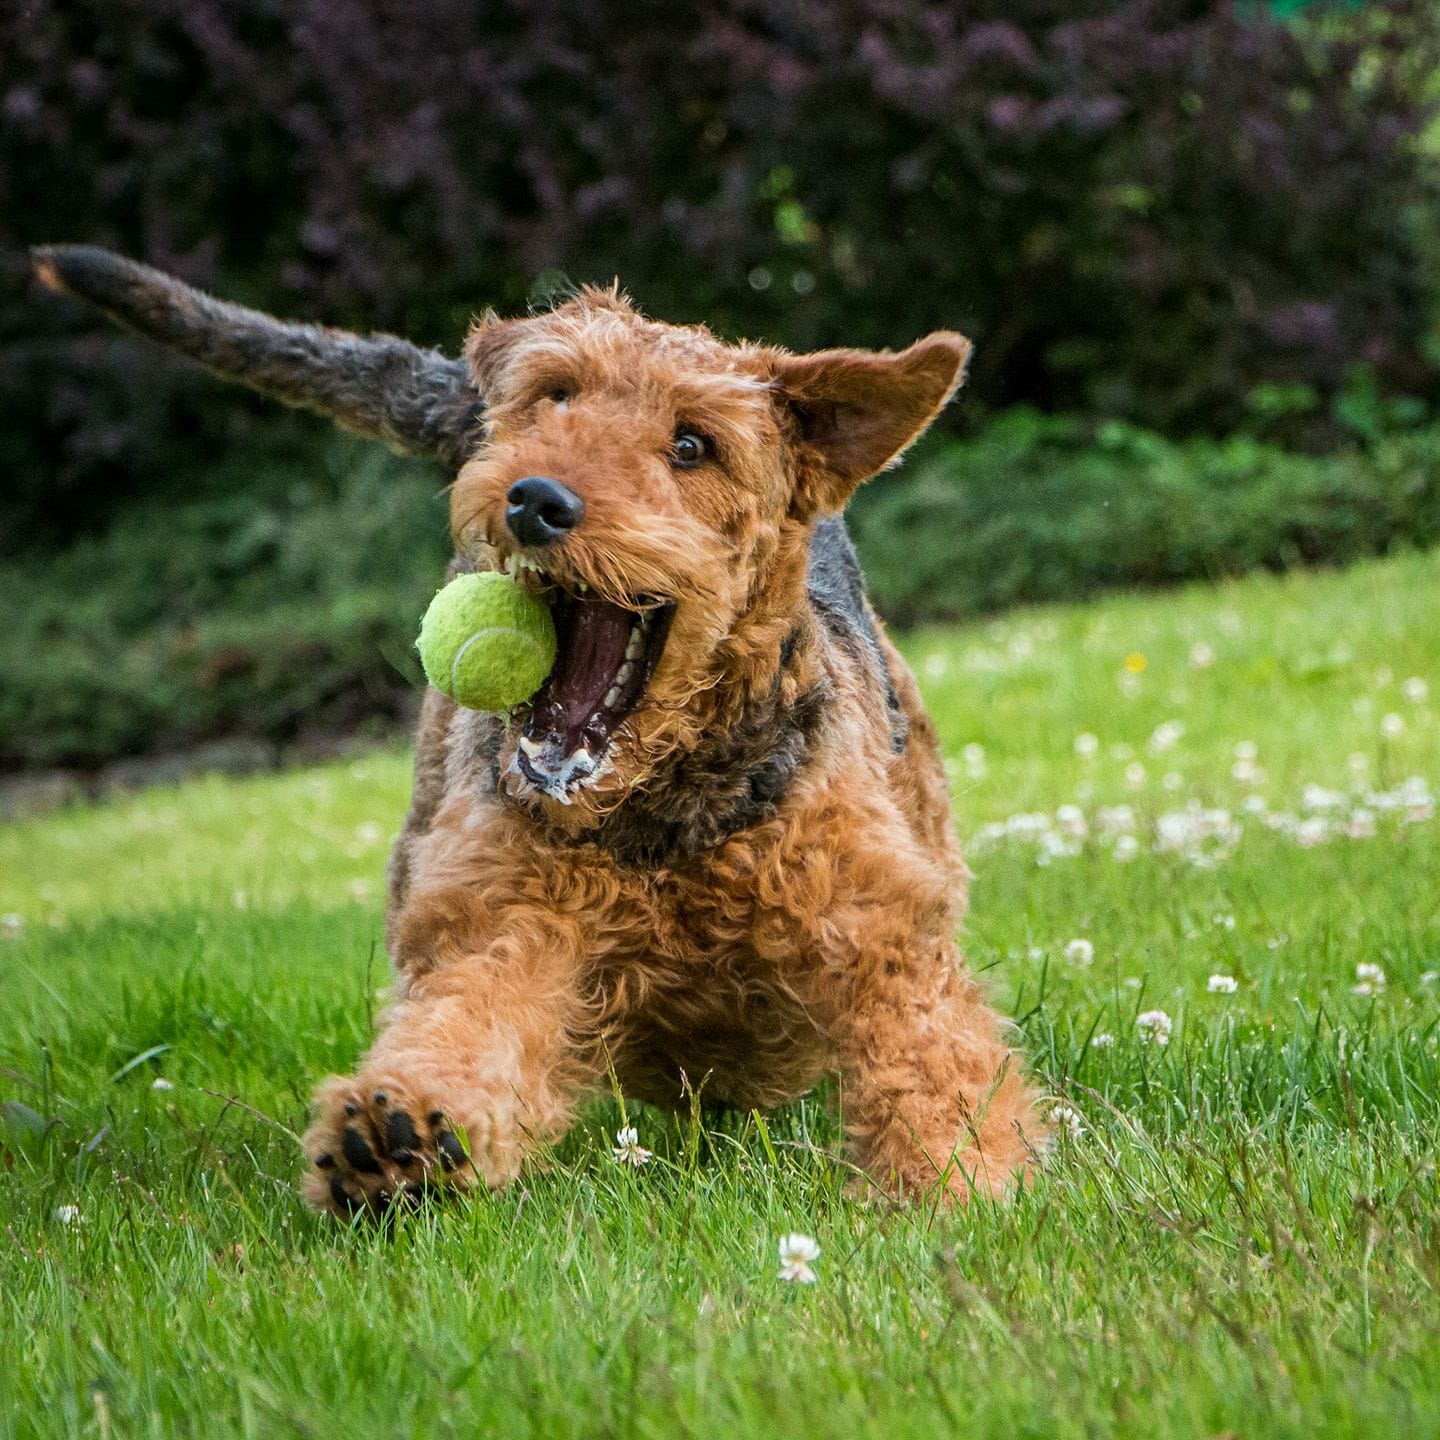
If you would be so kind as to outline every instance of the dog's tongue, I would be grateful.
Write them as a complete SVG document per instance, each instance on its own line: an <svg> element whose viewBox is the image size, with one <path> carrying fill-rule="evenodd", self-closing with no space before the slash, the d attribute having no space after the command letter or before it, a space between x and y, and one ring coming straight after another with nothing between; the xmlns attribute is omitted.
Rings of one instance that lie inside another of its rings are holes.
<svg viewBox="0 0 1440 1440"><path fill-rule="evenodd" d="M557 658L550 675L535 700L526 733L536 740L559 741L559 754L568 755L584 741L587 725L602 708L625 658L636 613L597 598L572 601L556 612ZM594 749L598 752L607 736L597 734Z"/></svg>

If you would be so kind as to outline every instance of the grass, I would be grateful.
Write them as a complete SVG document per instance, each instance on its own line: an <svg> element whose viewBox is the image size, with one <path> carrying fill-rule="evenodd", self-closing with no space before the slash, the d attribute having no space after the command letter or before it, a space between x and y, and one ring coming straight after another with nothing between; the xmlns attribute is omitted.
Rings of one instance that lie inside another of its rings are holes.
<svg viewBox="0 0 1440 1440"><path fill-rule="evenodd" d="M1440 778L1440 555L1024 614L973 629L916 634L907 642L952 757L963 833L977 837L968 951L1021 1025L1033 1069L1084 1126L1013 1205L889 1213L850 1202L824 1095L768 1117L732 1116L714 1129L629 1108L654 1162L630 1172L610 1158L619 1107L596 1105L546 1168L500 1196L406 1221L392 1237L320 1223L296 1202L296 1142L311 1081L356 1059L385 973L379 938L384 845L406 801L406 757L391 754L275 779L207 782L0 831L0 909L22 917L1 942L0 1435L853 1436L1356 1435L1440 1433L1440 1197L1437 1193L1440 825L1420 804L1378 813L1350 792ZM1151 827L1192 799L1243 824L1243 836L1155 854ZM778 1281L777 1240L798 1229L821 1243L814 1288ZM1131 805L1139 850L1096 833L1099 806ZM1145 1041L1134 1017L1158 1008L1174 1022L1168 1047ZM1383 993L1356 995L1357 964L1383 968ZM1065 957L1076 937L1094 944L1090 966ZM1209 993L1211 974L1234 976L1235 994Z"/></svg>

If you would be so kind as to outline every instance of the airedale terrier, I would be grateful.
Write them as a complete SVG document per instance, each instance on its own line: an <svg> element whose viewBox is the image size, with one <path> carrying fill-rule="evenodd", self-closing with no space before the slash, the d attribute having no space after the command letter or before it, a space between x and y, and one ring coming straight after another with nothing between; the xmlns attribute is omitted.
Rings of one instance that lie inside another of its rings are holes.
<svg viewBox="0 0 1440 1440"><path fill-rule="evenodd" d="M504 568L547 598L560 640L555 668L534 699L504 718L464 711L431 689L423 700L412 806L391 861L387 929L397 997L355 1076L324 1081L306 1137L305 1196L324 1210L379 1210L431 1187L502 1186L570 1125L578 1103L614 1084L637 1099L673 1107L687 1088L738 1108L777 1106L835 1071L855 1164L883 1192L950 1199L1003 1190L1028 1163L1039 1131L1019 1060L956 947L966 885L938 744L911 674L872 613L839 511L860 482L893 463L955 393L971 347L959 335L940 331L897 353L843 349L800 355L645 319L616 291L586 289L547 313L478 322L459 361L399 341L287 324L209 298L102 250L60 247L36 253L37 274L223 374L453 467L454 568Z"/></svg>

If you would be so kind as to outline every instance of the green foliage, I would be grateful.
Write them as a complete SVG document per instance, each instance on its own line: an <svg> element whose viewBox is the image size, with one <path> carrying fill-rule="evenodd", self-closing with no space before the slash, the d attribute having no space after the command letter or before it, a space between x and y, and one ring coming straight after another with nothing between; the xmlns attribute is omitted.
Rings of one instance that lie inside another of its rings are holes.
<svg viewBox="0 0 1440 1440"><path fill-rule="evenodd" d="M441 579L447 554L445 510L432 472L347 439L327 441L307 479L292 469L281 487L232 463L228 477L208 477L204 499L139 504L103 534L61 553L0 566L0 607L10 619L0 643L0 764L87 763L239 733L277 739L395 714L420 675L411 647L420 615Z"/></svg>
<svg viewBox="0 0 1440 1440"><path fill-rule="evenodd" d="M1176 442L1116 421L1099 425L1017 409L1002 416L973 441L932 443L898 475L873 482L851 505L851 523L879 611L898 622L959 618L1017 603L1085 596L1113 586L1148 586L1306 564L1339 564L1399 547L1428 545L1440 538L1440 428L1377 430L1370 446L1318 457L1296 454L1247 436Z"/></svg>
<svg viewBox="0 0 1440 1440"><path fill-rule="evenodd" d="M610 1159L618 1106L593 1103L549 1163L503 1193L353 1233L305 1213L296 1195L306 1097L321 1074L351 1068L366 1045L383 971L379 907L385 847L405 808L409 757L399 753L261 780L205 782L0 830L0 909L21 917L0 934L0 1357L0 1435L664 1437L1045 1437L1426 1437L1440 1430L1437 1190L1440 818L1305 848L1242 811L1247 793L1290 807L1308 783L1346 787L1356 752L1378 783L1440 771L1440 555L1377 564L1035 612L907 642L957 784L962 834L1025 809L1132 804L1144 822L1193 800L1245 815L1246 837L1214 870L1144 848L1125 864L1097 847L1038 866L1028 846L968 847L976 876L965 942L974 965L1020 1026L1032 1071L1082 1125L1018 1202L950 1215L867 1206L847 1197L837 1117L824 1095L762 1118L627 1111L655 1160L633 1172ZM794 1230L818 1238L817 1285L791 1288L776 1279L778 1238ZM1135 1015L1158 1006L1175 1019L1168 1047L1144 1041ZM1230 769L1238 742L1255 743L1264 785L1240 783ZM1135 694L1114 683L1127 651L1148 659ZM1358 964L1385 970L1383 994L1354 994ZM1159 722L1186 726L1159 762L1148 749ZM1122 744L1152 771L1140 790L1128 782ZM1094 942L1093 965L1064 959L1074 937ZM1409 676L1431 677L1431 699L1404 694ZM1209 992L1211 973L1237 977L1235 994ZM1387 711L1404 714L1403 734L1382 736ZM1099 737L1093 757L1075 753L1079 731ZM1214 648L1213 664L1190 663L1197 640Z"/></svg>

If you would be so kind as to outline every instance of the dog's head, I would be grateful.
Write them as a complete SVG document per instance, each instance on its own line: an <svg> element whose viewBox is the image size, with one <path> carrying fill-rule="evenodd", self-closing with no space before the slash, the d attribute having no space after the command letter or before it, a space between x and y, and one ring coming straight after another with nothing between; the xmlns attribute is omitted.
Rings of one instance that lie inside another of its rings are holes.
<svg viewBox="0 0 1440 1440"><path fill-rule="evenodd" d="M614 291L587 290L550 312L512 321L486 317L472 331L465 352L486 405L485 439L460 470L451 501L454 536L460 552L485 568L502 568L546 597L555 620L560 649L554 670L532 702L516 711L501 762L504 789L514 800L575 805L581 813L601 813L646 778L660 759L720 718L728 690L773 681L780 649L803 601L806 536L812 518L841 508L857 483L889 464L923 430L958 385L969 347L959 335L938 333L897 354L839 350L797 357L771 347L723 344L706 330L650 322Z"/></svg>

